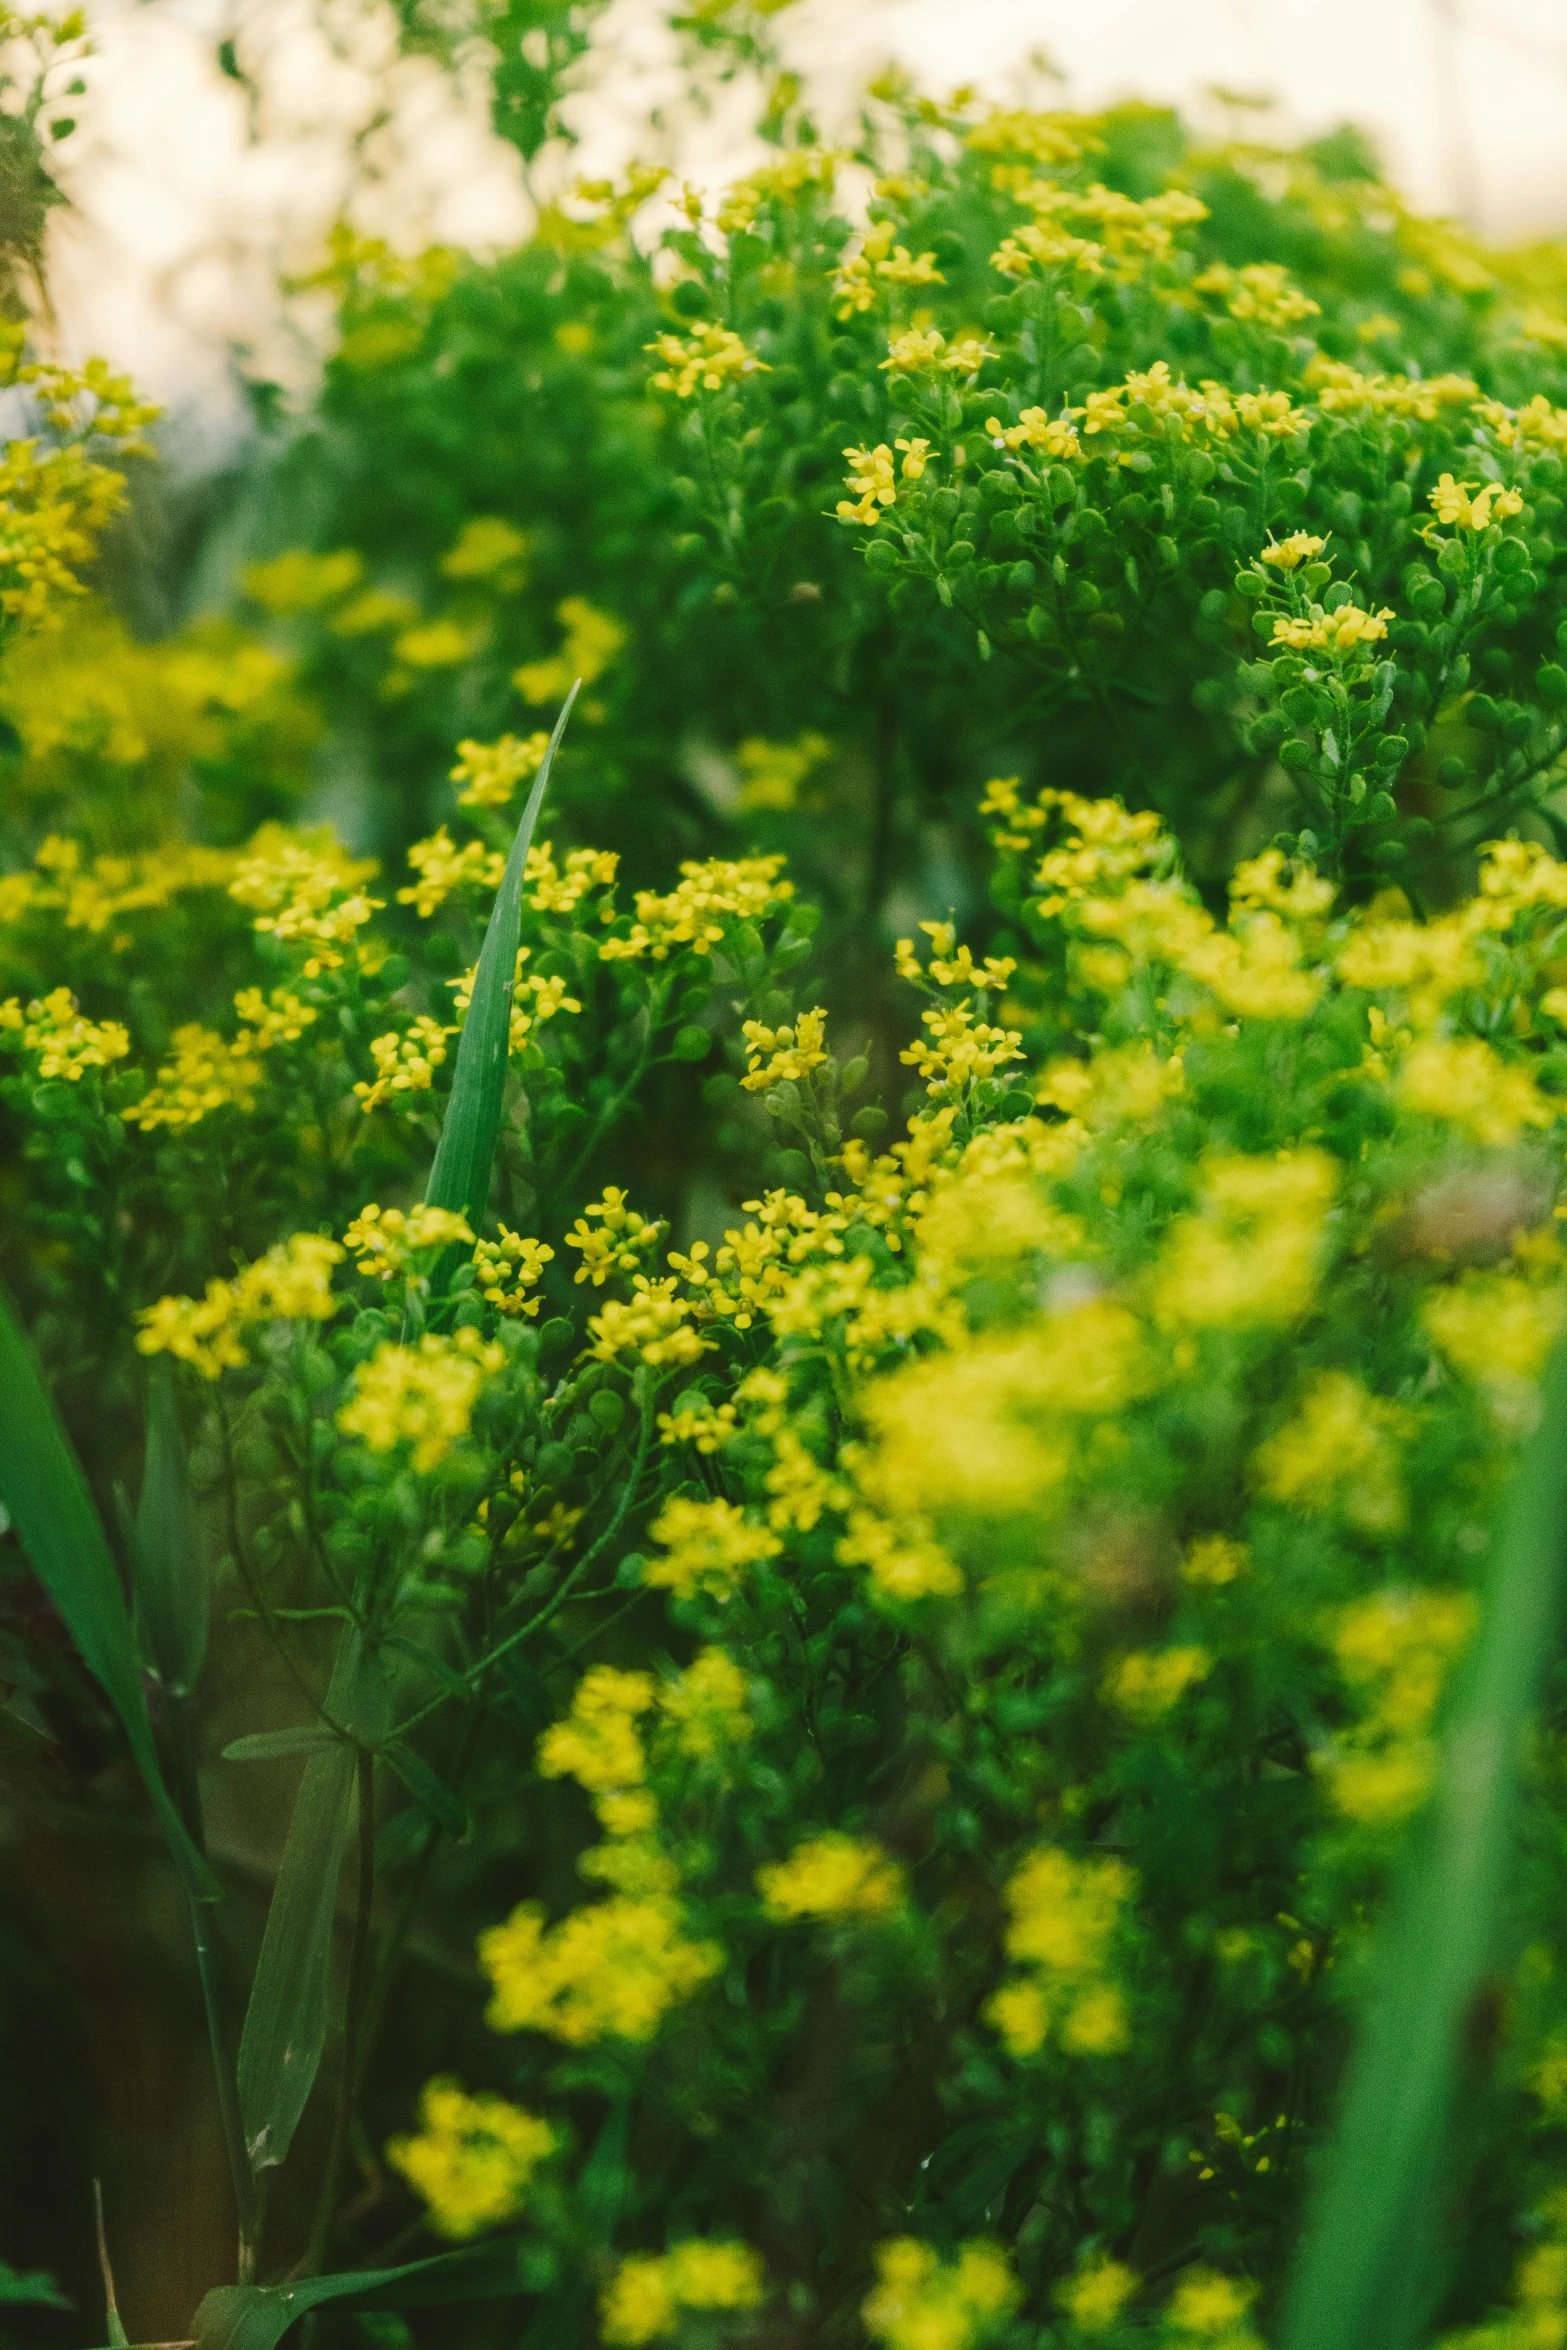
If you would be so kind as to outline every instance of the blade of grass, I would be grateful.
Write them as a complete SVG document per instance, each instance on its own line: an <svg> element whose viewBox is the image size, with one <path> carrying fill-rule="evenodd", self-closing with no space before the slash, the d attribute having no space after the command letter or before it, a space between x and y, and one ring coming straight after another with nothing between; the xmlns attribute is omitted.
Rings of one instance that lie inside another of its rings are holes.
<svg viewBox="0 0 1567 2350"><path fill-rule="evenodd" d="M172 1363L166 1356L154 1363L149 1383L145 1465L136 1523L137 1539L132 1564L138 1623L149 1658L164 1685L177 1699L194 1693L205 1662L209 1621L209 1594L174 1387Z"/></svg>
<svg viewBox="0 0 1567 2350"><path fill-rule="evenodd" d="M148 1717L133 1626L116 1567L82 1471L57 1416L28 1343L4 1301L0 1299L0 1494L27 1556L84 1661L113 1704L181 1876L202 1899L216 1899L219 1888L190 1835L164 1777Z"/></svg>
<svg viewBox="0 0 1567 2350"><path fill-rule="evenodd" d="M1337 2128L1324 2157L1284 2316L1283 2350L1412 2350L1430 2319L1426 2279L1433 2275L1465 2032L1494 1961L1497 1926L1512 1852L1520 1748L1541 1675L1556 1640L1567 1548L1567 1345L1559 1345L1545 1373L1541 1416L1503 1505L1483 1619L1450 1716L1435 1793L1417 1829L1376 1957L1375 1988L1351 2057Z"/></svg>
<svg viewBox="0 0 1567 2350"><path fill-rule="evenodd" d="M476 1232L486 1207L508 1073L511 1007L521 926L522 892L526 862L555 754L581 686L579 679L566 698L517 830L485 936L457 1052L452 1087L426 1194L427 1204L464 1214Z"/></svg>
<svg viewBox="0 0 1567 2350"><path fill-rule="evenodd" d="M337 1892L349 1821L356 1763L355 1746L343 1740L306 1761L264 1933L238 2053L238 2089L248 2160L256 2175L285 2161L320 2066L328 2030ZM326 1700L328 1713L340 1720L351 1709L362 1649L356 1630L343 1635Z"/></svg>
<svg viewBox="0 0 1567 2350"><path fill-rule="evenodd" d="M325 2275L264 2288L218 2288L205 2295L194 2320L195 2350L273 2350L291 2326L313 2309L329 2303L359 2309L398 2309L448 2306L480 2300L520 2296L526 2291L521 2272L521 2244L514 2236L387 2269Z"/></svg>

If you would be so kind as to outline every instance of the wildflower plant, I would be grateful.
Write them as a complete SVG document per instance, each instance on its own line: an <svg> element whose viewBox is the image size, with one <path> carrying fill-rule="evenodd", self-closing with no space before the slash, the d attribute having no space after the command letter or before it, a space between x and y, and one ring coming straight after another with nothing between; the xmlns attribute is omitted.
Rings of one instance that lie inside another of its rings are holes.
<svg viewBox="0 0 1567 2350"><path fill-rule="evenodd" d="M715 201L646 173L562 200L515 256L401 258L343 231L321 276L342 314L316 434L276 457L266 511L314 515L319 543L254 547L227 634L137 648L96 608L57 632L70 725L0 666L20 745L4 780L0 1048L9 1309L0 1321L5 1712L135 1765L190 1904L240 2249L188 2331L384 2324L396 2296L538 2344L877 2342L902 2350L1315 2342L1323 2279L1392 2343L1556 2340L1563 2312L1560 1688L1543 1666L1559 1529L1567 979L1557 612L1561 359L1509 261L1407 212L1348 147L1204 150L1167 117L936 105L884 80L847 159L778 86L769 163ZM385 789L357 839L289 817L317 725L358 742ZM250 1922L208 1818L289 1765L271 1889ZM64 448L140 430L135 399L91 371L45 391ZM694 9L683 36L729 71L769 58L768 10ZM35 632L75 603L63 537L7 625ZM1437 2147L1487 2183L1435 2234ZM110 499L66 466L59 494L88 535ZM70 1641L23 1637L35 1574ZM860 213L835 209L849 159L870 169ZM1417 2242L1425 2302L1389 2276ZM132 1818L124 1780L81 1800Z"/></svg>

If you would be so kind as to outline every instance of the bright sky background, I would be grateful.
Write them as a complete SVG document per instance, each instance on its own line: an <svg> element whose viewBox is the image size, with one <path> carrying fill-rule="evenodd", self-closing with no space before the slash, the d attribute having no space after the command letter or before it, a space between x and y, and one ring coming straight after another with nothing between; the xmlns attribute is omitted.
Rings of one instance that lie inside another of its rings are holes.
<svg viewBox="0 0 1567 2350"><path fill-rule="evenodd" d="M194 448L233 406L223 380L226 342L250 333L285 374L293 371L277 330L276 271L307 267L354 174L349 143L379 97L394 122L380 142L381 181L357 196L358 210L401 244L441 239L485 247L516 237L528 218L515 156L489 137L477 93L468 105L431 68L396 60L370 6L336 0L345 32L336 47L322 36L312 0L250 0L247 55L271 101L261 138L252 138L246 94L216 71L216 46L230 22L229 0L96 0L99 49L71 170L74 210L56 234L55 279L63 341L108 352L182 412ZM1216 88L1273 99L1272 136L1300 135L1352 118L1373 133L1395 179L1423 206L1462 213L1493 238L1567 230L1567 7L1562 0L804 0L779 25L823 96L824 113L890 54L933 89L971 80L1001 95L1031 52L1043 52L1061 77L1060 103L1091 105L1123 95L1178 102L1217 128ZM672 89L645 0L617 0L611 65L585 116L585 168L611 168L627 154L649 105ZM694 177L722 179L745 162L737 121L720 115L680 162Z"/></svg>

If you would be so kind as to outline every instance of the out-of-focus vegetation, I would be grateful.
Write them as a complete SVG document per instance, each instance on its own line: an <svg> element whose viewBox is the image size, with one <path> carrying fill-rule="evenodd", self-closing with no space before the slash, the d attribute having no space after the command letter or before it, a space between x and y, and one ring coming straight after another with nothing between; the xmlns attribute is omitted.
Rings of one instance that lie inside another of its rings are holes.
<svg viewBox="0 0 1567 2350"><path fill-rule="evenodd" d="M148 418L124 383L5 348L38 427L6 449L0 805L0 1255L15 1314L0 1319L0 1757L18 1902L0 1937L0 2294L17 2340L99 2340L49 2299L90 2294L93 2174L131 2339L274 2342L297 2317L343 2338L1030 2350L1555 2344L1567 2331L1560 1569L1567 870L1558 859L1567 733L1567 262L1497 255L1403 207L1350 133L1290 152L1206 144L1154 109L1077 117L873 86L850 142L828 149L770 47L769 10L706 4L675 21L696 77L753 76L764 160L715 198L647 168L555 199L515 254L398 253L345 225L304 293L336 305L319 394L272 419L213 527L202 616L145 636L88 570ZM595 8L402 12L407 43L464 69L490 44L497 121L542 186Z"/></svg>

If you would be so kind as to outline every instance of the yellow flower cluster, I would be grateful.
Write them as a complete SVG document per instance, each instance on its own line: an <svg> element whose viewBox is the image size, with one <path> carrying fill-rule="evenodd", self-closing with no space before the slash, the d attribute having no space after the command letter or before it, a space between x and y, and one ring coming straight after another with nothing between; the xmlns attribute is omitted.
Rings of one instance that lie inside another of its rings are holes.
<svg viewBox="0 0 1567 2350"><path fill-rule="evenodd" d="M550 841L534 844L528 852L524 879L530 905L538 912L570 913L592 889L613 885L619 861L617 853L582 848L567 852L564 868L556 869Z"/></svg>
<svg viewBox="0 0 1567 2350"><path fill-rule="evenodd" d="M1107 1679L1104 1692L1108 1701L1135 1723L1146 1728L1162 1720L1189 1689L1203 1681L1211 1668L1211 1659L1202 1648L1188 1645L1131 1653L1120 1660Z"/></svg>
<svg viewBox="0 0 1567 2350"><path fill-rule="evenodd" d="M518 949L514 972L514 990L508 1030L508 1050L514 1054L522 1051L535 1026L548 1021L563 1011L579 1015L582 1009L581 1000L567 994L568 980L560 974L527 973L524 968L531 958L532 950L524 945ZM465 1018L470 1008L478 968L473 966L458 979L448 983L454 994L454 1007L460 1018Z"/></svg>
<svg viewBox="0 0 1567 2350"><path fill-rule="evenodd" d="M697 1393L678 1398L672 1411L659 1413L657 1420L661 1444L691 1443L704 1455L711 1455L729 1443L739 1431L735 1404L726 1402L713 1406Z"/></svg>
<svg viewBox="0 0 1567 2350"><path fill-rule="evenodd" d="M227 886L235 870L234 852L192 846L170 845L140 856L98 856L85 863L80 843L51 834L42 842L35 857L35 874L9 874L0 879L0 922L18 921L28 914L59 911L65 927L100 935L132 912L160 911L186 890ZM35 755L39 755L35 726L26 729Z"/></svg>
<svg viewBox="0 0 1567 2350"><path fill-rule="evenodd" d="M930 1096L957 1095L1010 1063L1023 1059L1021 1033L977 1020L965 1000L953 1006L934 1006L922 1014L922 1025L931 1033L901 1052L900 1059L916 1068Z"/></svg>
<svg viewBox="0 0 1567 2350"><path fill-rule="evenodd" d="M388 1281L406 1271L417 1259L461 1242L472 1247L473 1235L465 1217L455 1212L421 1203L406 1212L369 1203L344 1232L344 1245L360 1273Z"/></svg>
<svg viewBox="0 0 1567 2350"><path fill-rule="evenodd" d="M168 1353L191 1364L205 1379L216 1380L224 1369L244 1365L249 1359L242 1337L247 1325L278 1320L328 1320L341 1303L332 1293L331 1274L344 1252L335 1241L317 1234L301 1233L276 1246L229 1280L211 1280L202 1299L167 1295L139 1313L138 1349L145 1354Z"/></svg>
<svg viewBox="0 0 1567 2350"><path fill-rule="evenodd" d="M1289 574L1302 564L1321 554L1326 542L1320 537L1298 530L1279 542L1271 542L1262 550L1261 561Z"/></svg>
<svg viewBox="0 0 1567 2350"><path fill-rule="evenodd" d="M223 1106L250 1109L264 1073L256 1052L259 1040L242 1030L232 1042L196 1022L178 1027L172 1039L172 1056L159 1067L155 1083L139 1102L123 1111L126 1122L150 1130L160 1127L176 1129L192 1126Z"/></svg>
<svg viewBox="0 0 1567 2350"><path fill-rule="evenodd" d="M680 884L668 895L639 890L635 900L635 919L629 937L605 939L599 950L604 960L650 959L661 962L683 947L703 955L722 940L728 920L754 922L793 896L793 883L780 877L784 859L777 855L736 860L682 861Z"/></svg>
<svg viewBox="0 0 1567 2350"><path fill-rule="evenodd" d="M644 1565L644 1580L685 1600L700 1590L720 1599L728 1598L750 1567L780 1554L783 1546L775 1534L747 1519L739 1507L720 1497L699 1501L684 1495L670 1498L649 1531L661 1550Z"/></svg>
<svg viewBox="0 0 1567 2350"><path fill-rule="evenodd" d="M938 329L912 328L890 339L888 358L880 363L881 370L913 375L938 370L967 377L975 376L985 361L997 355L980 337L969 334L950 344Z"/></svg>
<svg viewBox="0 0 1567 2350"><path fill-rule="evenodd" d="M461 786L457 805L499 811L509 805L519 784L537 775L548 746L549 735L541 731L524 739L508 733L489 743L468 739L459 741L457 762L450 771L450 781Z"/></svg>
<svg viewBox="0 0 1567 2350"><path fill-rule="evenodd" d="M1102 2255L1094 2255L1081 2262L1075 2273L1058 2288L1055 2298L1064 2313L1080 2331L1090 2334L1111 2328L1138 2285L1137 2275L1123 2264Z"/></svg>
<svg viewBox="0 0 1567 2350"><path fill-rule="evenodd" d="M838 319L845 320L869 310L885 287L893 285L909 287L945 283L932 250L913 257L905 246L894 243L895 225L883 220L866 231L858 251L841 262L834 278L832 293Z"/></svg>
<svg viewBox="0 0 1567 2350"><path fill-rule="evenodd" d="M654 1704L654 1684L650 1674L599 1666L590 1669L578 1685L568 1717L547 1729L538 1747L538 1767L543 1777L574 1777L592 1797L601 1822L612 1835L629 1837L652 1828L657 1815L651 1798L639 1791L646 1776L646 1756L634 1722Z"/></svg>
<svg viewBox="0 0 1567 2350"><path fill-rule="evenodd" d="M1452 1123L1487 1146L1500 1147L1514 1141L1526 1127L1551 1124L1556 1112L1540 1094L1529 1069L1505 1062L1485 1039L1435 1036L1421 1040L1408 1051L1398 1075L1398 1094L1406 1109Z"/></svg>
<svg viewBox="0 0 1567 2350"><path fill-rule="evenodd" d="M1337 1190L1337 1168L1325 1154L1309 1148L1273 1159L1225 1156L1207 1163L1199 1212L1173 1222L1151 1277L1154 1316L1166 1326L1190 1329L1282 1326L1298 1320L1309 1310L1316 1292L1325 1221Z"/></svg>
<svg viewBox="0 0 1567 2350"><path fill-rule="evenodd" d="M1324 415L1386 416L1431 423L1447 408L1470 406L1479 399L1479 387L1472 379L1451 373L1429 377L1390 375L1367 376L1345 362L1331 360L1319 354L1308 363L1304 378Z"/></svg>
<svg viewBox="0 0 1567 2350"><path fill-rule="evenodd" d="M1301 431L1305 422L1295 411L1289 394L1281 391L1237 392L1215 379L1203 379L1196 390L1172 375L1167 362L1159 360L1146 371L1130 371L1124 383L1086 396L1084 438L1091 440L1105 434L1138 438L1151 427L1161 431L1172 421L1185 438L1201 440L1211 436L1226 440L1251 432L1267 440L1288 440ZM1119 452L1117 462L1125 466L1136 452L1132 449Z"/></svg>
<svg viewBox="0 0 1567 2350"><path fill-rule="evenodd" d="M565 1238L565 1245L579 1251L583 1259L574 1276L575 1283L601 1287L614 1275L632 1275L638 1272L662 1236L664 1225L644 1218L629 1206L623 1189L609 1185L599 1201L589 1204ZM596 1229L587 1218L596 1219Z"/></svg>
<svg viewBox="0 0 1567 2350"><path fill-rule="evenodd" d="M798 1083L829 1059L825 1044L826 1011L819 1007L798 1014L793 1023L774 1030L759 1021L747 1020L741 1026L748 1057L747 1072L740 1081L745 1090L758 1091L786 1080Z"/></svg>
<svg viewBox="0 0 1567 2350"><path fill-rule="evenodd" d="M406 1032L392 1031L371 1039L369 1047L376 1072L375 1081L356 1081L353 1091L366 1115L389 1099L411 1108L410 1096L432 1088L434 1071L447 1059L446 1039L457 1031L426 1015L417 1015Z"/></svg>
<svg viewBox="0 0 1567 2350"><path fill-rule="evenodd" d="M1291 282L1285 269L1277 264L1256 264L1234 267L1222 263L1209 266L1192 279L1193 292L1218 298L1231 318L1276 330L1284 330L1320 313L1320 305Z"/></svg>
<svg viewBox="0 0 1567 2350"><path fill-rule="evenodd" d="M1306 615L1296 616L1279 615L1274 619L1271 642L1297 650L1324 653L1337 657L1356 656L1386 637L1388 621L1396 617L1389 606L1375 613L1347 601L1332 612L1314 604Z"/></svg>
<svg viewBox="0 0 1567 2350"><path fill-rule="evenodd" d="M537 705L562 699L579 677L586 687L596 681L609 667L626 642L627 630L619 620L591 605L586 598L574 595L563 599L556 613L566 636L559 654L520 667L513 673L513 682L526 703ZM581 715L592 718L595 705L584 704Z"/></svg>
<svg viewBox="0 0 1567 2350"><path fill-rule="evenodd" d="M764 2297L765 2273L757 2253L739 2242L687 2238L662 2255L631 2254L622 2262L600 2299L600 2333L605 2344L634 2347L677 2335L682 2315L689 2311L745 2311L759 2307Z"/></svg>
<svg viewBox="0 0 1567 2350"><path fill-rule="evenodd" d="M1437 485L1430 493L1430 504L1439 523L1477 533L1523 511L1522 493L1490 481L1483 486L1457 481L1451 473L1443 472Z"/></svg>
<svg viewBox="0 0 1567 2350"><path fill-rule="evenodd" d="M427 2083L421 2097L418 2135L395 2139L386 2147L387 2159L425 2201L432 2229L460 2241L517 2216L524 2206L527 2189L540 2164L555 2150L558 2140L548 2123L498 2097L467 2094L455 2080L437 2079Z"/></svg>
<svg viewBox="0 0 1567 2350"><path fill-rule="evenodd" d="M686 338L666 331L644 347L663 361L662 369L651 378L653 388L686 400L699 390L711 392L770 368L732 330L710 323L694 328Z"/></svg>
<svg viewBox="0 0 1567 2350"><path fill-rule="evenodd" d="M714 1645L702 1648L682 1673L659 1686L658 1701L663 1717L672 1725L676 1750L693 1761L710 1761L747 1742L753 1731L745 1676L726 1651Z"/></svg>
<svg viewBox="0 0 1567 2350"><path fill-rule="evenodd" d="M503 1368L506 1352L497 1342L483 1342L472 1328L462 1328L450 1336L426 1332L415 1347L385 1341L356 1373L351 1396L337 1413L337 1425L345 1434L360 1436L373 1452L390 1452L405 1443L412 1444L411 1466L421 1475L436 1469L452 1445L467 1435L474 1405L486 1378Z"/></svg>
<svg viewBox="0 0 1567 2350"><path fill-rule="evenodd" d="M1061 462L1081 455L1081 447L1074 423L1085 411L1066 408L1053 418L1042 407L1034 406L1021 411L1016 426L1007 426L994 416L986 420L985 430L996 449L1010 451L1026 448L1052 462Z"/></svg>
<svg viewBox="0 0 1567 2350"><path fill-rule="evenodd" d="M876 2284L860 2310L867 2333L893 2350L971 2350L1008 2321L1022 2297L1001 2247L979 2241L961 2245L954 2260L945 2263L931 2247L911 2237L883 2242L876 2250Z"/></svg>
<svg viewBox="0 0 1567 2350"><path fill-rule="evenodd" d="M1131 1871L1114 1859L1077 1859L1061 1849L1045 1846L1029 1856L1004 1889L1010 1920L1005 1937L1006 1954L1025 1971L1005 1983L991 1998L985 2013L1012 2054L1023 2059L1038 2053L1053 2032L1063 2050L1071 2054L1108 2055L1126 2048L1130 2034L1123 1998L1110 1976L1110 1951L1123 1911L1136 1885Z"/></svg>
<svg viewBox="0 0 1567 2350"><path fill-rule="evenodd" d="M1399 1463L1399 1443L1410 1427L1407 1411L1371 1394L1349 1373L1330 1371L1317 1374L1306 1388L1295 1416L1262 1445L1254 1467L1263 1492L1286 1506L1336 1514L1349 1525L1369 1534L1393 1532L1404 1522L1405 1498Z"/></svg>
<svg viewBox="0 0 1567 2350"><path fill-rule="evenodd" d="M1259 2337L1247 2321L1247 2313L1256 2298L1256 2287L1199 2266L1186 2272L1166 2308L1166 2338L1171 2350L1196 2350L1197 2345L1209 2345L1211 2350L1264 2350Z"/></svg>
<svg viewBox="0 0 1567 2350"><path fill-rule="evenodd" d="M274 988L268 997L257 987L237 992L234 999L237 1014L245 1028L249 1030L256 1050L268 1051L278 1044L298 1041L306 1028L319 1018L317 1008L307 1004L285 987Z"/></svg>
<svg viewBox="0 0 1567 2350"><path fill-rule="evenodd" d="M833 746L825 736L807 728L791 743L771 742L762 737L748 737L736 747L735 762L742 779L738 803L742 812L783 811L796 807L801 785L831 754Z"/></svg>
<svg viewBox="0 0 1567 2350"><path fill-rule="evenodd" d="M838 501L836 512L841 522L872 527L879 519L881 510L892 507L898 498L894 448L883 442L872 449L846 447L842 453L849 462L848 485L855 497ZM906 482L921 479L927 467L929 444L928 439L899 437L894 447L904 452L901 467L896 470Z"/></svg>
<svg viewBox="0 0 1567 2350"><path fill-rule="evenodd" d="M1471 1271L1450 1286L1431 1293L1422 1307L1423 1324L1449 1363L1483 1389L1503 1424L1523 1429L1533 1424L1536 1388L1548 1354L1567 1317L1567 1299L1559 1285L1544 1289L1512 1273Z"/></svg>
<svg viewBox="0 0 1567 2350"><path fill-rule="evenodd" d="M571 2045L588 2045L610 2036L641 2043L654 2037L666 2013L712 1977L723 1964L723 1951L713 1942L692 1940L683 1933L679 1909L664 1893L642 1898L620 1894L574 1912L550 1929L536 1904L522 1904L504 1924L487 1930L479 1940L479 1958L494 1987L486 2021L497 2031L536 2030Z"/></svg>
<svg viewBox="0 0 1567 2350"><path fill-rule="evenodd" d="M420 918L430 917L456 889L471 888L492 892L499 888L506 862L503 852L487 850L481 842L471 841L459 847L451 842L444 824L433 837L411 844L407 861L418 877L414 884L397 892L398 903L413 905Z"/></svg>
<svg viewBox="0 0 1567 2350"><path fill-rule="evenodd" d="M259 833L239 862L228 885L228 894L237 902L256 911L256 931L309 949L302 968L308 978L343 965L342 949L384 903L367 897L359 885L377 871L374 860L352 860L329 834L292 835L273 825Z"/></svg>
<svg viewBox="0 0 1567 2350"><path fill-rule="evenodd" d="M1429 1733L1447 1673L1473 1631L1478 1610L1467 1592L1386 1591L1341 1610L1332 1628L1333 1649L1345 1679L1368 1703L1352 1736L1333 1747L1324 1764L1335 1807L1359 1825L1395 1826L1418 1808L1430 1788L1436 1757Z"/></svg>
<svg viewBox="0 0 1567 2350"><path fill-rule="evenodd" d="M918 982L927 975L940 988L1004 989L1018 967L1013 957L987 958L977 966L968 947L957 945L954 925L949 922L926 921L918 925L931 941L930 959L925 967L920 966L912 939L898 939L895 949L895 967L901 977Z"/></svg>
<svg viewBox="0 0 1567 2350"><path fill-rule="evenodd" d="M902 1907L907 1893L903 1873L876 1841L829 1832L799 1844L785 1861L760 1868L755 1879L769 1916L777 1920L810 1919L839 1920L886 1916Z"/></svg>
<svg viewBox="0 0 1567 2350"><path fill-rule="evenodd" d="M542 1299L527 1294L543 1279L543 1267L554 1259L555 1250L533 1238L520 1236L501 1223L499 1240L479 1240L474 1255L477 1285L483 1298L500 1313L536 1318Z"/></svg>
<svg viewBox="0 0 1567 2350"><path fill-rule="evenodd" d="M595 1360L612 1361L623 1352L632 1351L646 1364L659 1369L690 1367L712 1344L693 1327L693 1301L679 1295L676 1281L672 1278L653 1279L638 1274L633 1280L628 1298L610 1300L587 1323Z"/></svg>
<svg viewBox="0 0 1567 2350"><path fill-rule="evenodd" d="M78 1084L89 1068L103 1068L126 1056L131 1046L127 1029L117 1021L93 1023L83 1016L71 991L61 987L24 1007L16 997L0 1001L0 1042L8 1035L17 1037L23 1049L38 1054L38 1076Z"/></svg>

